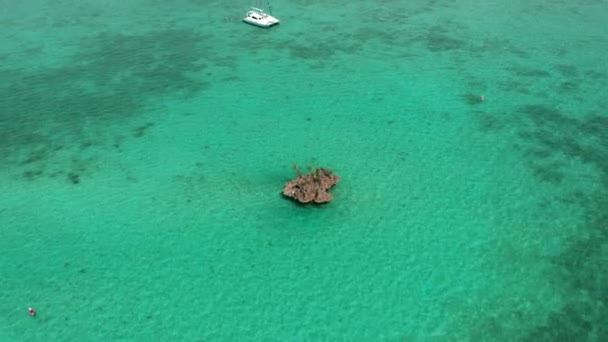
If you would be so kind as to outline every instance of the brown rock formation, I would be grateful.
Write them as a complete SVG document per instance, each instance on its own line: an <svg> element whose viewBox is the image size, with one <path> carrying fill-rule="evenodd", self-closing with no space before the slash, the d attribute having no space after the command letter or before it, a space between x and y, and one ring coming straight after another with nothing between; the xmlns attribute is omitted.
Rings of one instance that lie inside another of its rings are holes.
<svg viewBox="0 0 608 342"><path fill-rule="evenodd" d="M295 164L294 168L298 174L297 178L287 183L283 190L283 195L294 199L301 203L324 203L329 202L333 199L332 195L328 193L328 190L335 185L341 177L324 168L318 168L308 174L303 174Z"/></svg>

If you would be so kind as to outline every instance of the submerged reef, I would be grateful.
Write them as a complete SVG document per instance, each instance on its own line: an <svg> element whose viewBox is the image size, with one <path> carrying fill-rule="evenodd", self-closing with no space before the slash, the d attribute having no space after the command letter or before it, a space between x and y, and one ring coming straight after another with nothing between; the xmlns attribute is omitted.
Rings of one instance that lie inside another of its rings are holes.
<svg viewBox="0 0 608 342"><path fill-rule="evenodd" d="M304 204L309 203L314 203L318 204L330 202L334 197L328 192L330 188L337 184L340 178L340 176L325 168L317 168L313 171L312 169L308 174L303 174L297 165L293 165L294 168L298 175L296 179L288 182L283 189L283 195Z"/></svg>

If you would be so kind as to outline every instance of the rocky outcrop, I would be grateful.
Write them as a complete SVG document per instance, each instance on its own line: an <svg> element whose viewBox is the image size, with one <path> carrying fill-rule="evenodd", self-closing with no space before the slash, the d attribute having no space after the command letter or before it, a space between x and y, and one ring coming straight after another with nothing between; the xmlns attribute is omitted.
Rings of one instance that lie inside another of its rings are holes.
<svg viewBox="0 0 608 342"><path fill-rule="evenodd" d="M307 174L303 174L296 164L294 168L298 174L297 178L287 183L283 190L283 195L291 198L301 203L325 203L329 202L333 199L332 195L328 192L330 188L337 184L340 178L340 176L325 168L318 168Z"/></svg>

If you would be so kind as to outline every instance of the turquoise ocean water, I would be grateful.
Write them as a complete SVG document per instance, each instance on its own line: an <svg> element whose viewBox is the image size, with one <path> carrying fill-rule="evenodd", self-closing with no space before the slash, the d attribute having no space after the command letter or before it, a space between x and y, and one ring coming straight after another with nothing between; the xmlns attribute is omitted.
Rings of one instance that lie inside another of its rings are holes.
<svg viewBox="0 0 608 342"><path fill-rule="evenodd" d="M0 0L0 329L0 341L608 341L608 163L608 1L430 1L276 0L269 4L282 25L266 31L239 22L250 1ZM284 183L295 176L292 164L328 167L343 177L332 193L335 201L321 207L301 207L279 196ZM34 307L39 314L30 318L27 307Z"/></svg>

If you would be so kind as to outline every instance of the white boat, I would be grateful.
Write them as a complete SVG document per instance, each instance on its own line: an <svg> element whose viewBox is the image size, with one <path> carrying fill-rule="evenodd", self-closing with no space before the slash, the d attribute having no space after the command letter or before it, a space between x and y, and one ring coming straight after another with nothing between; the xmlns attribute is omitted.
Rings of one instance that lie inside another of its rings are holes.
<svg viewBox="0 0 608 342"><path fill-rule="evenodd" d="M251 9L246 12L246 15L243 21L249 24L260 27L267 28L279 24L280 20L266 13L261 9L255 7L251 7Z"/></svg>

